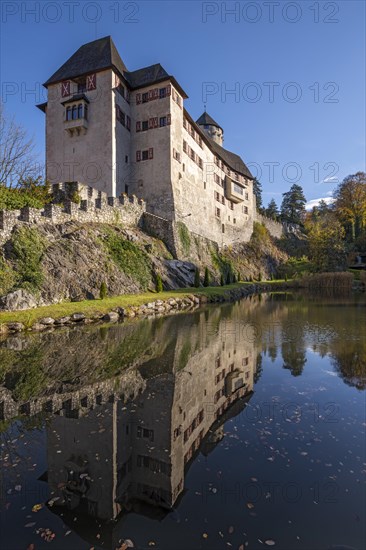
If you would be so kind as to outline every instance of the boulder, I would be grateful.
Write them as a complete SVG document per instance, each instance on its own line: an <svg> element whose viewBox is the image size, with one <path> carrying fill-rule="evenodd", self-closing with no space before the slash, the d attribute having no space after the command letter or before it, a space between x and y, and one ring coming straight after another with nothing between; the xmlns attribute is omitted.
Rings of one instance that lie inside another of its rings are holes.
<svg viewBox="0 0 366 550"><path fill-rule="evenodd" d="M47 326L47 325L39 323L36 323L32 325L31 329L34 331L42 331L46 330Z"/></svg>
<svg viewBox="0 0 366 550"><path fill-rule="evenodd" d="M118 322L119 318L119 314L116 312L112 311L104 315L103 319L104 321L113 322Z"/></svg>
<svg viewBox="0 0 366 550"><path fill-rule="evenodd" d="M71 319L69 316L66 316L55 320L55 324L57 325L61 325L70 323Z"/></svg>
<svg viewBox="0 0 366 550"><path fill-rule="evenodd" d="M25 327L22 323L16 322L10 322L12 323L7 323L8 330L16 332L24 331Z"/></svg>
<svg viewBox="0 0 366 550"><path fill-rule="evenodd" d="M23 310L36 308L38 304L36 298L31 294L25 290L20 289L3 296L0 299L0 309L11 311Z"/></svg>
<svg viewBox="0 0 366 550"><path fill-rule="evenodd" d="M71 321L75 322L79 322L83 321L86 317L83 313L73 313L75 314L71 315Z"/></svg>
<svg viewBox="0 0 366 550"><path fill-rule="evenodd" d="M55 322L55 320L53 318L49 317L44 317L38 321L39 324L49 326L54 324Z"/></svg>

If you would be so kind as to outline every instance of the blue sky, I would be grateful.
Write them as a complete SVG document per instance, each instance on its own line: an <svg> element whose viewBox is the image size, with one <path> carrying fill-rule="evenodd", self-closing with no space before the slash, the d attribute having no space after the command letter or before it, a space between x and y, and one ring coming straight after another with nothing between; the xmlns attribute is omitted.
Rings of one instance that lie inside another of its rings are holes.
<svg viewBox="0 0 366 550"><path fill-rule="evenodd" d="M201 115L205 101L209 114L223 126L225 133L225 147L239 154L262 183L265 203L273 196L280 205L283 193L294 183L301 183L308 201L331 195L332 189L347 175L365 168L365 3L361 1L265 1L219 2L179 1L147 2L106 0L101 2L65 1L16 2L2 0L1 5L1 79L2 97L6 110L15 116L35 139L40 158L44 159L44 115L34 106L47 98L41 84L82 44L107 35L111 35L127 67L132 70L160 62L169 73L174 75L189 96L185 106L195 119Z"/></svg>

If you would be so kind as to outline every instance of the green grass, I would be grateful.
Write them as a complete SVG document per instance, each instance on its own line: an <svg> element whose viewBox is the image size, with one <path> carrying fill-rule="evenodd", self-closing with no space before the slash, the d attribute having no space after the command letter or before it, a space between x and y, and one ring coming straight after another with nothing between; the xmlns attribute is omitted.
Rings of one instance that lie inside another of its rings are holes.
<svg viewBox="0 0 366 550"><path fill-rule="evenodd" d="M242 282L223 286L192 288L186 288L168 291L164 291L160 293L146 292L139 294L129 294L113 297L108 297L102 300L87 300L79 302L65 302L58 304L23 311L5 312L0 312L0 325L9 322L19 322L23 323L28 327L43 317L59 318L81 312L88 316L92 316L106 313L117 307L127 308L140 305L160 299L165 300L172 298L182 298L188 295L195 294L202 294L208 297L225 295L228 290L237 289L253 284L249 282ZM273 285L286 282L283 280L273 280L271 281L262 281L262 284Z"/></svg>

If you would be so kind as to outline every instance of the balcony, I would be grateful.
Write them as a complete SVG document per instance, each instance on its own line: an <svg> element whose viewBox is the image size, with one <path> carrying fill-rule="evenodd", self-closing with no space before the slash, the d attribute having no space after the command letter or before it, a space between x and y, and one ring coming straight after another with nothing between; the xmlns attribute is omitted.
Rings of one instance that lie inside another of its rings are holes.
<svg viewBox="0 0 366 550"><path fill-rule="evenodd" d="M227 175L225 177L225 189L227 198L233 202L238 203L243 202L245 197L245 187L235 181Z"/></svg>
<svg viewBox="0 0 366 550"><path fill-rule="evenodd" d="M81 119L67 120L64 123L64 128L71 136L75 135L79 135L83 132L85 134L88 128L88 122L86 118L79 118Z"/></svg>

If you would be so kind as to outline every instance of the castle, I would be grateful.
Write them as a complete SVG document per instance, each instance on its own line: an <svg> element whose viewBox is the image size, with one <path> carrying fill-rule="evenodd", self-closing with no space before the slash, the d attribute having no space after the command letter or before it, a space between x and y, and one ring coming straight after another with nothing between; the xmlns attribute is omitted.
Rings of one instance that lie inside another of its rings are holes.
<svg viewBox="0 0 366 550"><path fill-rule="evenodd" d="M124 193L145 200L147 212L164 223L184 223L190 231L221 245L250 240L255 214L255 200L253 196L253 176L240 157L223 148L223 129L206 112L195 122L184 107L184 101L188 96L173 76L169 75L159 63L132 72L127 70L110 36L82 45L44 84L48 91L48 101L38 106L46 115L46 176L51 184L59 185L65 182L78 182L109 197L119 197Z"/></svg>

